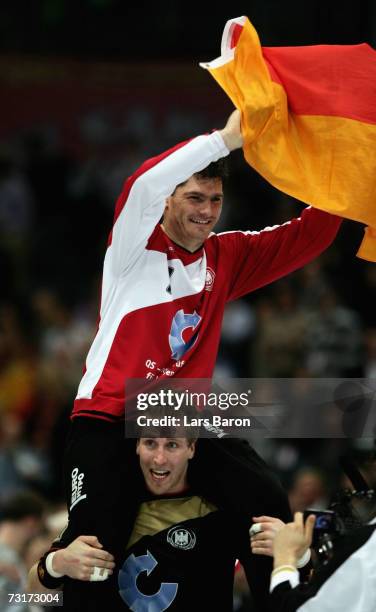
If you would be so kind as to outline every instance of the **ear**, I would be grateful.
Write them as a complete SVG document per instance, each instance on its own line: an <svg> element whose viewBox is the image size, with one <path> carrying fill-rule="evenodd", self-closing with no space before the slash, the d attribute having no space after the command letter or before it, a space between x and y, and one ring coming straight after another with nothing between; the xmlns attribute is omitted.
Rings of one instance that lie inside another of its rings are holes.
<svg viewBox="0 0 376 612"><path fill-rule="evenodd" d="M190 452L189 455L189 459L192 459L194 456L196 448L196 442L194 441L190 444L189 448Z"/></svg>
<svg viewBox="0 0 376 612"><path fill-rule="evenodd" d="M169 209L171 205L172 196L170 196L166 198L165 203L165 211L169 210Z"/></svg>
<svg viewBox="0 0 376 612"><path fill-rule="evenodd" d="M140 444L140 440L137 440L136 449L136 454L139 455L140 453L139 448Z"/></svg>

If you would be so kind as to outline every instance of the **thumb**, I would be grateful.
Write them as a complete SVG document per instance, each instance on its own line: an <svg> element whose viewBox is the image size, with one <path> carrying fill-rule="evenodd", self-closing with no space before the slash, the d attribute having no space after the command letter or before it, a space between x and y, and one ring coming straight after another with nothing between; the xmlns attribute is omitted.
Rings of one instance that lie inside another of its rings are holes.
<svg viewBox="0 0 376 612"><path fill-rule="evenodd" d="M82 535L78 537L81 541L95 548L101 548L103 547L96 536L84 535Z"/></svg>
<svg viewBox="0 0 376 612"><path fill-rule="evenodd" d="M309 515L305 523L304 531L305 533L305 537L310 546L312 541L314 525L315 525L316 519L315 515Z"/></svg>

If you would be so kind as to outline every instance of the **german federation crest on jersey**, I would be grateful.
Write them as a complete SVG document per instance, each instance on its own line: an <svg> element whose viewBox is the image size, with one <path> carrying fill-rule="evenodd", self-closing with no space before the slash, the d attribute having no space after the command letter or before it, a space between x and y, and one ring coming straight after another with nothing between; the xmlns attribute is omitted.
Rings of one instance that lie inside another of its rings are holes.
<svg viewBox="0 0 376 612"><path fill-rule="evenodd" d="M147 595L139 590L137 586L137 578L143 572L147 572L147 577L159 563L148 550L146 555L142 555L137 557L133 554L128 557L120 570L118 580L120 596L132 612L162 612L170 607L176 596L178 589L178 583L167 583L162 582L158 591L152 595Z"/></svg>
<svg viewBox="0 0 376 612"><path fill-rule="evenodd" d="M169 337L169 343L172 353L171 358L177 361L181 359L186 352L193 346L197 339L198 335L198 331L191 337L189 341L185 342L183 336L184 331L190 328L195 330L202 318L195 312L192 314L185 314L183 308L182 310L177 311L172 321Z"/></svg>
<svg viewBox="0 0 376 612"><path fill-rule="evenodd" d="M181 524L170 529L167 534L167 540L170 545L176 548L184 550L190 550L195 546L196 542L196 536L194 532L190 529L185 528Z"/></svg>
<svg viewBox="0 0 376 612"><path fill-rule="evenodd" d="M209 267L208 266L206 271L205 286L205 290L208 291L212 291L214 283L215 277L215 273L213 269Z"/></svg>

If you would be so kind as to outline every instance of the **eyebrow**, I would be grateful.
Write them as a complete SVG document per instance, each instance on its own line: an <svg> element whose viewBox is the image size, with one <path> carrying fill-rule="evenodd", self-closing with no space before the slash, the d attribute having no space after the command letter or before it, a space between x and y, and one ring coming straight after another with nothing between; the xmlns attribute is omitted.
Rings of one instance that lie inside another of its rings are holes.
<svg viewBox="0 0 376 612"><path fill-rule="evenodd" d="M189 192L184 192L184 195L193 195L207 197L206 194L200 191L187 191ZM223 198L224 196L224 194L219 192L211 195L210 198Z"/></svg>

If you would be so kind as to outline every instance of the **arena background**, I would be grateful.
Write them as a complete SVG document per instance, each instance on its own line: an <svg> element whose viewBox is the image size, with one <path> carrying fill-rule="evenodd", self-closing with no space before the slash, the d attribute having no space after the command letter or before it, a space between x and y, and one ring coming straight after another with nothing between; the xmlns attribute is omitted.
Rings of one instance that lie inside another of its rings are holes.
<svg viewBox="0 0 376 612"><path fill-rule="evenodd" d="M264 45L353 44L365 41L376 47L376 5L373 1L256 0L219 7L213 3L137 2L135 7L122 0L38 0L16 1L0 3L0 272L0 502L18 489L31 488L46 497L52 511L61 501L61 457L70 411L88 347L95 331L102 260L115 199L125 178L144 159L192 135L222 126L232 105L198 62L218 57L221 35L226 19L247 14L257 29ZM360 225L346 220L333 246L315 262L287 278L230 305L226 311L217 375L240 377L376 377L376 266L354 257L364 231ZM375 470L365 460L374 441L360 438L352 440L267 440L258 442L258 450L274 465L290 492L293 509L328 503L333 491L345 483L338 465L338 455L351 447L371 481ZM231 156L231 172L220 229L257 229L287 220L301 211L301 205L269 186L236 153Z"/></svg>

